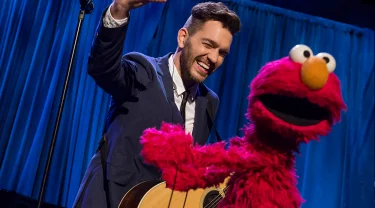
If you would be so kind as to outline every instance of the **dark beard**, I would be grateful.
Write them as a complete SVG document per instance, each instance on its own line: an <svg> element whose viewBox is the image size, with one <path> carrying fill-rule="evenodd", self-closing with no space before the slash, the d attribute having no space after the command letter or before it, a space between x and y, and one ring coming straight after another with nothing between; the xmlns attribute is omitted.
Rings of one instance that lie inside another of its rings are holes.
<svg viewBox="0 0 375 208"><path fill-rule="evenodd" d="M180 62L181 76L183 80L190 80L197 83L201 83L202 81L194 77L191 73L193 62L194 62L194 58L191 53L192 49L192 47L190 42L189 39L186 43L185 48L182 50L180 58Z"/></svg>

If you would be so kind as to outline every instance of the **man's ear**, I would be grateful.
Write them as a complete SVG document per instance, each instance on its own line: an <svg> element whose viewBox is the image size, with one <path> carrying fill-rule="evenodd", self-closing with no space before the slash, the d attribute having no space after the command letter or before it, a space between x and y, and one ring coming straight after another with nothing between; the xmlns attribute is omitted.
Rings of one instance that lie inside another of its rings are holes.
<svg viewBox="0 0 375 208"><path fill-rule="evenodd" d="M186 44L186 42L189 36L188 31L186 28L181 28L178 32L177 40L179 48L184 48Z"/></svg>

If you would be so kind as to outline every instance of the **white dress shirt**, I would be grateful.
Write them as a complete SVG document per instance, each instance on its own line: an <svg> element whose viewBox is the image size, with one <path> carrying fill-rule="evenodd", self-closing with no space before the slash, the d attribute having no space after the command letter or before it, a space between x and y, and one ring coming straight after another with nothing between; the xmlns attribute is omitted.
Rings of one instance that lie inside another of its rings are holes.
<svg viewBox="0 0 375 208"><path fill-rule="evenodd" d="M173 82L174 101L180 111L181 103L183 98L183 93L185 92L185 88L182 80L179 74L173 61L173 55L171 55L168 60L169 69ZM192 134L194 126L195 110L195 100L197 93L198 84L197 84L189 88L190 93L185 109L185 126L186 132L190 132ZM120 27L127 23L128 18L118 20L113 18L110 12L111 4L106 13L103 19L103 23L104 27L111 28L115 28Z"/></svg>
<svg viewBox="0 0 375 208"><path fill-rule="evenodd" d="M127 23L128 18L118 20L113 18L110 12L110 10L112 6L112 4L111 4L108 9L103 19L103 23L104 27L109 28L113 28L120 27Z"/></svg>
<svg viewBox="0 0 375 208"><path fill-rule="evenodd" d="M169 69L173 82L174 101L177 106L178 109L180 110L181 103L183 98L183 94L186 90L180 75L179 74L177 70L173 61L173 55L171 55L168 61ZM197 90L198 84L195 85L189 88L190 94L187 101L185 109L185 127L186 131L192 133L194 125L195 111L195 99L197 94Z"/></svg>

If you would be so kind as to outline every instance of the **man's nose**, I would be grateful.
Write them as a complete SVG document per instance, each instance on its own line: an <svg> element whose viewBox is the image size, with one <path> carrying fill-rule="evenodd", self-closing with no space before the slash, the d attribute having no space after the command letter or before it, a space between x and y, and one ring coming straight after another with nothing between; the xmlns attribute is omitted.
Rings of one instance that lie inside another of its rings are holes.
<svg viewBox="0 0 375 208"><path fill-rule="evenodd" d="M208 58L209 60L212 64L216 64L218 60L219 54L218 50L213 50L208 54Z"/></svg>

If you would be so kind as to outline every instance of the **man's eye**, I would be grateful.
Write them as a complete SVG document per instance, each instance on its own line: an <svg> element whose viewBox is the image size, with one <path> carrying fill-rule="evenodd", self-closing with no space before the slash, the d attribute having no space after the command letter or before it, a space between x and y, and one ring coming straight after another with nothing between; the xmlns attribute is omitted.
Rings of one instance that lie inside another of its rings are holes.
<svg viewBox="0 0 375 208"><path fill-rule="evenodd" d="M225 52L221 52L220 55L223 57L225 57L229 54Z"/></svg>
<svg viewBox="0 0 375 208"><path fill-rule="evenodd" d="M212 46L211 45L207 43L202 43L204 44L206 48L212 48Z"/></svg>

